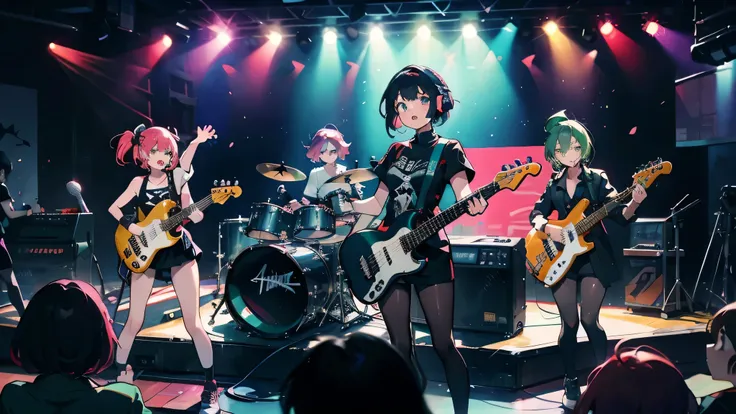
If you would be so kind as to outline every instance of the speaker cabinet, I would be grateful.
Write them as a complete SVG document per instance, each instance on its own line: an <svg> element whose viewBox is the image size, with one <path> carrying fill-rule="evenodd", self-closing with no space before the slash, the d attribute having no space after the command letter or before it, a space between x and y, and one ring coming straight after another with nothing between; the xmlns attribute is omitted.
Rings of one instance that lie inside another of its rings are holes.
<svg viewBox="0 0 736 414"><path fill-rule="evenodd" d="M526 323L525 254L525 247L522 239L518 238L478 236L465 237L450 237L454 268L455 282L454 329L496 333L511 336L519 333ZM411 322L426 324L426 320L416 293L412 292Z"/></svg>

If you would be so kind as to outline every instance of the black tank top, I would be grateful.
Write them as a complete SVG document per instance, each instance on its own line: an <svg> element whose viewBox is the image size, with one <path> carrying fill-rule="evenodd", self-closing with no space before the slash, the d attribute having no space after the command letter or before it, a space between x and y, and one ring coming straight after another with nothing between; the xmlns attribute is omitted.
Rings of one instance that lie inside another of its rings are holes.
<svg viewBox="0 0 736 414"><path fill-rule="evenodd" d="M178 206L181 206L181 202L180 197L175 188L173 174L169 171L167 174L167 186L159 188L151 189L148 188L149 178L151 176L145 176L137 196L136 205L146 217L151 212L154 207L162 201L167 199L176 202Z"/></svg>

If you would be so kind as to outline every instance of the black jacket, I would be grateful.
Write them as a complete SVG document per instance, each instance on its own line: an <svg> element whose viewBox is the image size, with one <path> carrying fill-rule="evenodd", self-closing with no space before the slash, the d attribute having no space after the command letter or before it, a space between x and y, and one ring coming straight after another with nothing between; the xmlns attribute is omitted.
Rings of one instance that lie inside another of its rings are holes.
<svg viewBox="0 0 736 414"><path fill-rule="evenodd" d="M576 206L581 199L585 198L592 202L584 214L589 215L618 194L615 188L611 185L605 172L601 170L584 167L580 177L581 182L578 186L574 197L570 200L566 187L566 169L554 174L548 184L545 191L530 214L530 222L535 228L540 229L542 221L539 217L547 219L555 210L558 214L558 221L566 218L570 210ZM620 273L616 264L614 252L604 227L599 224L591 230L586 239L595 243L594 249L578 260L589 261L597 278L607 287L620 278ZM623 215L624 204L610 212L608 218L621 225L627 225L636 220L636 214L627 220Z"/></svg>

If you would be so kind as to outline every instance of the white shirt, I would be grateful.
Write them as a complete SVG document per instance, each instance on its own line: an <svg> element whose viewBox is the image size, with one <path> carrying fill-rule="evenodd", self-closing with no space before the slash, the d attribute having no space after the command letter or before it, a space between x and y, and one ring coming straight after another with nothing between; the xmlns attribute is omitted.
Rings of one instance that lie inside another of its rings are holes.
<svg viewBox="0 0 736 414"><path fill-rule="evenodd" d="M337 183L324 184L333 177L328 174L324 167L319 167L311 170L308 179L304 192L304 196L315 198L322 198L332 191L339 189L343 189L349 192L351 191L350 184L335 184ZM344 165L336 164L336 175L340 175L348 170Z"/></svg>

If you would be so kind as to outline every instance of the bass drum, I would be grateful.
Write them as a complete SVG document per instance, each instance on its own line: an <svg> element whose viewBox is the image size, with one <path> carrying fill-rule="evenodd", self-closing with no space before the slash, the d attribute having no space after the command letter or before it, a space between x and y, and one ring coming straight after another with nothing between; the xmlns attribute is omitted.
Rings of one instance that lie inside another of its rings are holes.
<svg viewBox="0 0 736 414"><path fill-rule="evenodd" d="M232 318L241 327L265 337L280 338L286 337L295 332L301 327L314 321L318 312L322 312L332 294L335 283L332 275L323 257L311 247L290 244L254 245L246 249L237 257L228 273L225 291L226 304Z"/></svg>

